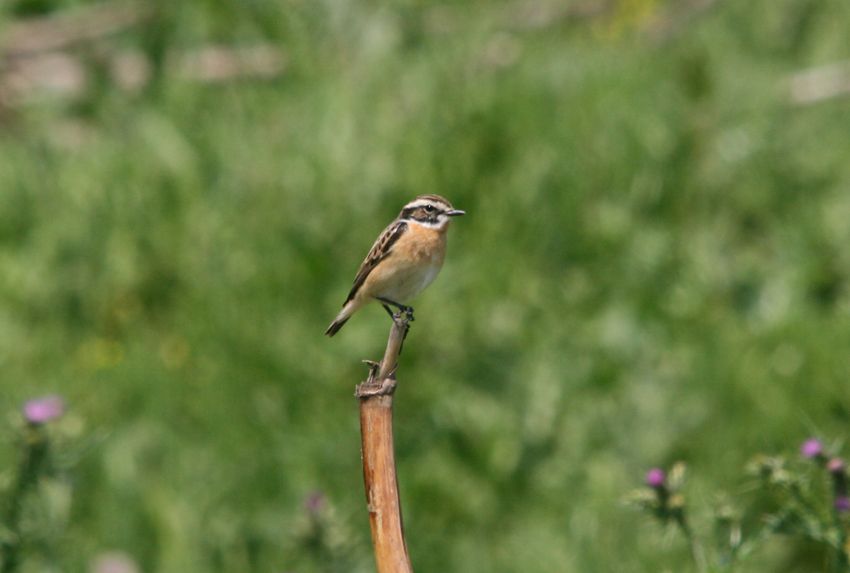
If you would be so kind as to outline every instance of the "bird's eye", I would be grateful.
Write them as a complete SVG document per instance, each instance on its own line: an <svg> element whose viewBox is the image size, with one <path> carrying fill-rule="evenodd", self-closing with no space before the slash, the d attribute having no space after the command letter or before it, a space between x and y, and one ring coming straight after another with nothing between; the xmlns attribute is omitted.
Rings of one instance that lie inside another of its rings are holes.
<svg viewBox="0 0 850 573"><path fill-rule="evenodd" d="M434 206L430 205L426 205L428 206L425 206L425 210L430 213L434 211L435 210Z"/></svg>

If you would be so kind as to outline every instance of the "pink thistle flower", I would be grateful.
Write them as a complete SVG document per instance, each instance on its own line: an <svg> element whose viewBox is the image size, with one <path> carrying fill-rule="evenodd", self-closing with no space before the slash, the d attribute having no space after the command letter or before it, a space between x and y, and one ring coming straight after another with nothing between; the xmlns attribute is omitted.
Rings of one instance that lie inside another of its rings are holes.
<svg viewBox="0 0 850 573"><path fill-rule="evenodd" d="M665 486L666 478L666 474L663 469L659 468L652 468L646 473L645 481L648 486L656 489L661 488Z"/></svg>
<svg viewBox="0 0 850 573"><path fill-rule="evenodd" d="M844 473L845 469L845 463L843 459L837 457L829 460L826 467L829 472L836 475L840 475Z"/></svg>
<svg viewBox="0 0 850 573"><path fill-rule="evenodd" d="M823 454L823 445L817 438L810 438L803 443L800 450L803 457L810 459L821 457Z"/></svg>
<svg viewBox="0 0 850 573"><path fill-rule="evenodd" d="M65 403L61 397L57 395L49 395L27 401L23 407L23 414L26 420L31 424L36 425L40 425L61 417L65 411Z"/></svg>
<svg viewBox="0 0 850 573"><path fill-rule="evenodd" d="M324 509L327 500L323 492L317 490L309 494L304 503L305 507L309 514L316 516Z"/></svg>

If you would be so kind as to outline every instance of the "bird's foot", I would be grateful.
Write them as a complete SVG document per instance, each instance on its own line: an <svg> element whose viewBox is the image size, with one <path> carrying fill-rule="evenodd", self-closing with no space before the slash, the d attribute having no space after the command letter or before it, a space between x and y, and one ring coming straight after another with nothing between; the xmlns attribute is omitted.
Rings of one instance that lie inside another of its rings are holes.
<svg viewBox="0 0 850 573"><path fill-rule="evenodd" d="M376 297L379 301L383 303L382 305L395 322L399 321L404 317L408 323L415 321L413 307L407 306L383 297ZM394 307L398 309L398 312L393 312L390 307Z"/></svg>
<svg viewBox="0 0 850 573"><path fill-rule="evenodd" d="M407 322L412 322L415 320L414 315L414 310L413 308L409 306L405 306L405 307L400 308L400 312L404 313L405 316L407 320Z"/></svg>

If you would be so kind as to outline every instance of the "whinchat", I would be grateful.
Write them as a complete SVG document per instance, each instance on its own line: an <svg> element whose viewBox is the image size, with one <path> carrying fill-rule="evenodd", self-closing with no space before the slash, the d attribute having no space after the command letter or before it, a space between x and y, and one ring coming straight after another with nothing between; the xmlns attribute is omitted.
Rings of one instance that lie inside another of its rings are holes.
<svg viewBox="0 0 850 573"><path fill-rule="evenodd" d="M393 315L388 305L394 306L412 318L412 308L404 304L421 292L435 279L443 264L446 250L446 236L449 223L453 217L466 214L461 210L455 209L447 199L437 195L423 195L416 198L404 206L397 218L380 234L357 272L352 288L341 310L324 334L332 337L360 307L373 299L381 302L386 310Z"/></svg>

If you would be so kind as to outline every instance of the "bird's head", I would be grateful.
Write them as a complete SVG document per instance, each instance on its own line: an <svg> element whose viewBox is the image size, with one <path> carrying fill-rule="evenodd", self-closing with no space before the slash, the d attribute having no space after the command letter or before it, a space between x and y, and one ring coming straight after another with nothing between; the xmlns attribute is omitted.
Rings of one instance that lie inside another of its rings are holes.
<svg viewBox="0 0 850 573"><path fill-rule="evenodd" d="M418 197L406 204L399 215L399 219L439 230L444 229L452 218L458 216L465 215L465 211L455 209L448 200L438 195L423 195Z"/></svg>

